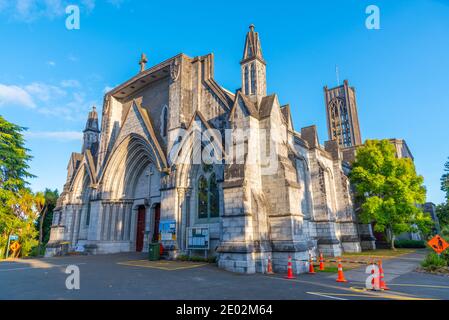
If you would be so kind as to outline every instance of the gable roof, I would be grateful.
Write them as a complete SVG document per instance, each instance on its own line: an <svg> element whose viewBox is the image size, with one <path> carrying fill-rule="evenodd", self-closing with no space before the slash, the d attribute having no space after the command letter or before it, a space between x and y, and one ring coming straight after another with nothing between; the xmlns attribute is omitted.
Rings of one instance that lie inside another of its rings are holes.
<svg viewBox="0 0 449 320"><path fill-rule="evenodd" d="M144 123L144 127L147 131L150 136L150 139L154 144L156 151L166 169L168 166L166 155L157 138L151 118L149 114L146 109L142 107L140 103L136 100L133 100L131 107L128 109L117 137L119 137L129 116L132 109L134 109L139 117L140 116Z"/></svg>
<svg viewBox="0 0 449 320"><path fill-rule="evenodd" d="M276 94L271 94L273 95L263 97L260 104L259 109L259 118L262 119L270 116L276 98Z"/></svg>

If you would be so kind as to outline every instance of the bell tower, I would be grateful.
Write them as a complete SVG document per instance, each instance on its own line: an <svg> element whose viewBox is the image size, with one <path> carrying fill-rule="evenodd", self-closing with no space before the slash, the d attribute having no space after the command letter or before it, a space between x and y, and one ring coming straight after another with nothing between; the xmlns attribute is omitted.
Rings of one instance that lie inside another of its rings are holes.
<svg viewBox="0 0 449 320"><path fill-rule="evenodd" d="M94 157L97 154L99 142L99 136L100 132L98 122L98 114L95 105L89 113L87 123L86 121L86 126L84 131L82 153L89 149Z"/></svg>
<svg viewBox="0 0 449 320"><path fill-rule="evenodd" d="M362 141L357 106L355 88L350 86L347 80L345 80L343 85L330 89L326 86L324 90L326 109L329 140L336 140L341 148L345 148L357 146L362 144Z"/></svg>
<svg viewBox="0 0 449 320"><path fill-rule="evenodd" d="M241 65L242 87L242 93L248 96L254 100L260 102L261 98L267 95L266 80L266 64L263 58L259 34L253 30L255 30L254 24L249 27L250 30L247 34L245 44L243 57L240 63Z"/></svg>

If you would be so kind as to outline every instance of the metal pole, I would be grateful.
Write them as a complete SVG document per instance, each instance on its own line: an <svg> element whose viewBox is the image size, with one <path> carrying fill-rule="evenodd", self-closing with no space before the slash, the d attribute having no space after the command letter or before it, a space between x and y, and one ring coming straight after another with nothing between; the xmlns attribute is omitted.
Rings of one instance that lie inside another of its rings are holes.
<svg viewBox="0 0 449 320"><path fill-rule="evenodd" d="M9 235L8 238L8 244L6 250L6 259L8 259L9 255L10 240L11 235Z"/></svg>

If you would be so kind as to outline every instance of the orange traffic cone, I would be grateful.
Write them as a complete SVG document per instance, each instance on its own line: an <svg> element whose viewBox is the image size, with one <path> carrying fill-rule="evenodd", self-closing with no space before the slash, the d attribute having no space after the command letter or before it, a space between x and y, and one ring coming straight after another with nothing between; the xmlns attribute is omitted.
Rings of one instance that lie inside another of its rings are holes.
<svg viewBox="0 0 449 320"><path fill-rule="evenodd" d="M385 290L390 290L390 288L388 288L385 281L384 280L384 273L382 265L382 260L379 260L378 264L379 268L379 283L380 289Z"/></svg>
<svg viewBox="0 0 449 320"><path fill-rule="evenodd" d="M319 269L320 271L324 271L325 269L324 262L324 258L322 253L320 251L320 260Z"/></svg>
<svg viewBox="0 0 449 320"><path fill-rule="evenodd" d="M310 253L309 255L309 274L315 274L314 268L312 255Z"/></svg>
<svg viewBox="0 0 449 320"><path fill-rule="evenodd" d="M270 257L269 255L268 259L267 270L267 274L274 274L272 267L271 255Z"/></svg>
<svg viewBox="0 0 449 320"><path fill-rule="evenodd" d="M294 275L293 277L292 263L292 259L290 255L288 258L288 263L287 270L288 272L286 277L284 278L289 279L295 279Z"/></svg>
<svg viewBox="0 0 449 320"><path fill-rule="evenodd" d="M343 269L340 257L338 260L338 276L336 282L347 282L347 281L344 276Z"/></svg>

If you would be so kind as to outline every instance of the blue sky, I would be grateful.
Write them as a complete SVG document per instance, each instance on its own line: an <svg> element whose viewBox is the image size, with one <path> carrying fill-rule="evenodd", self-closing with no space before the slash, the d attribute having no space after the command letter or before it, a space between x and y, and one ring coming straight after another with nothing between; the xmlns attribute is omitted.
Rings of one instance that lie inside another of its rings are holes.
<svg viewBox="0 0 449 320"><path fill-rule="evenodd" d="M204 1L198 2L174 1L98 0L70 1L81 7L81 29L69 31L65 27L65 0L0 0L0 31L2 43L0 54L0 112L5 118L28 128L27 145L32 151L31 171L39 177L31 181L33 190L41 190L47 187L62 189L66 176L66 167L71 152L80 151L82 130L89 110L93 104L101 108L104 91L123 82L137 73L140 54L146 52L151 66L182 52L190 56L203 55L211 52L215 53L215 76L219 83L232 91L240 87L240 67L244 38L250 24L254 23L260 35L267 67L269 93L278 93L281 103L290 103L296 129L313 124L317 124L321 143L327 139L323 87L336 85L335 65L339 65L340 79L347 79L357 90L359 114L363 138L404 138L415 157L417 171L425 177L429 200L438 203L443 201L444 195L439 189L439 179L443 172L443 165L449 154L449 0L402 0L278 1L274 3L246 1ZM381 30L365 29L365 7L373 3L380 8Z"/></svg>

